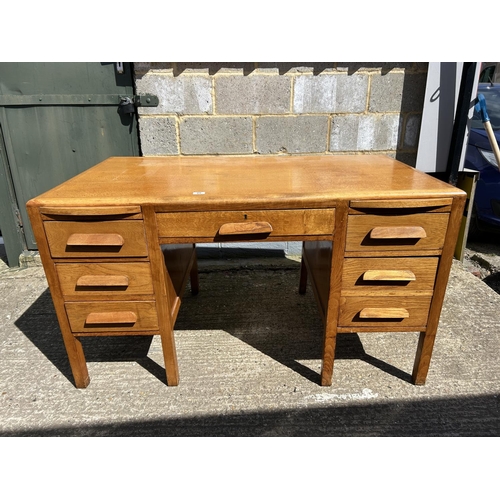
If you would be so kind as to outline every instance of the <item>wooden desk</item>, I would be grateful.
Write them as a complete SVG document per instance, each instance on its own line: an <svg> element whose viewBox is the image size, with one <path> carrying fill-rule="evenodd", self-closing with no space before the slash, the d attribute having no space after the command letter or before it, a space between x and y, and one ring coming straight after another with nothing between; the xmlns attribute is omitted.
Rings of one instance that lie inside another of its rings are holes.
<svg viewBox="0 0 500 500"><path fill-rule="evenodd" d="M331 385L337 333L381 331L421 331L413 373L414 384L425 383L466 195L459 190L386 156L324 156L222 157L115 157L107 160L27 203L27 205L77 388L86 387L90 381L80 339L89 335L161 335L168 385L178 385L179 379L173 329L185 284L190 276L194 293L198 290L194 244L201 242L299 240L304 242L299 291L304 294L309 277L325 324L321 385Z"/></svg>

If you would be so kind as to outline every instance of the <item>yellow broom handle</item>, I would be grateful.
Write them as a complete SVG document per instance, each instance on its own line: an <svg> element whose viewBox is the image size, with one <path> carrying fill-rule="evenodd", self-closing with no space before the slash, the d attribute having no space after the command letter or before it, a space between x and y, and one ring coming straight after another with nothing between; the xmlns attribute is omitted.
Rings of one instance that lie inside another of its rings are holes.
<svg viewBox="0 0 500 500"><path fill-rule="evenodd" d="M497 162L498 167L497 167L500 171L500 150L494 133L490 123L491 122L487 121L483 123L488 136L489 140Z"/></svg>

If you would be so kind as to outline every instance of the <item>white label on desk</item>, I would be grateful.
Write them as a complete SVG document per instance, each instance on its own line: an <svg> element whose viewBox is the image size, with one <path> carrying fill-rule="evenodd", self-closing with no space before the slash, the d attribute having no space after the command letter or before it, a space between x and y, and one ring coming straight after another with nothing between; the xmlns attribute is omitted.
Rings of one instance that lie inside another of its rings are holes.
<svg viewBox="0 0 500 500"><path fill-rule="evenodd" d="M193 195L203 195L206 193L203 191L199 191L197 192L193 192Z"/></svg>

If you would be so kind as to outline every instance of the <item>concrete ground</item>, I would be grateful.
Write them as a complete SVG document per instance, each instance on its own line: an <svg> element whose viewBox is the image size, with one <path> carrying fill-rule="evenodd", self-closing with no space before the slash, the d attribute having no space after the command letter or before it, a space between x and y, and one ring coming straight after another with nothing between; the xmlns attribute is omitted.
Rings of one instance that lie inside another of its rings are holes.
<svg viewBox="0 0 500 500"><path fill-rule="evenodd" d="M463 262L453 264L428 379L425 386L413 386L410 377L419 333L377 333L344 335L339 338L332 387L318 386L322 325L310 287L305 297L297 293L299 262L285 257L250 259L200 259L200 294L194 298L187 290L175 327L180 371L180 386L166 386L159 337L88 338L84 345L92 383L85 389L75 389L42 267L9 269L0 259L0 436L500 436L499 394L500 390L500 295L481 280L470 254Z"/></svg>

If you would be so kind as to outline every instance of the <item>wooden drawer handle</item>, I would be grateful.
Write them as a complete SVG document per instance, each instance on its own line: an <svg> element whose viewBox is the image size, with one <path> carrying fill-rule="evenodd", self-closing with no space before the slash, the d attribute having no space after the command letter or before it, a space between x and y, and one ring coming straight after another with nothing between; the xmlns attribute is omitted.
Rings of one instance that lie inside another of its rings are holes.
<svg viewBox="0 0 500 500"><path fill-rule="evenodd" d="M119 234L105 234L107 233L99 234L80 234L76 233L78 234L73 234L68 238L67 243L68 246L117 246L121 247L124 243L124 238Z"/></svg>
<svg viewBox="0 0 500 500"><path fill-rule="evenodd" d="M107 324L134 324L137 320L137 316L134 312L130 311L122 311L118 312L102 312L98 313L94 312L89 314L86 319L86 324L90 325Z"/></svg>
<svg viewBox="0 0 500 500"><path fill-rule="evenodd" d="M360 311L360 318L365 319L400 319L409 318L409 313L407 309L401 308L365 308Z"/></svg>
<svg viewBox="0 0 500 500"><path fill-rule="evenodd" d="M366 281L416 281L416 276L412 271L400 270L367 270L363 275L363 280Z"/></svg>
<svg viewBox="0 0 500 500"><path fill-rule="evenodd" d="M404 227L397 226L393 227L376 227L371 230L370 237L373 239L390 239L425 238L427 235L425 229L419 226L412 226Z"/></svg>
<svg viewBox="0 0 500 500"><path fill-rule="evenodd" d="M114 276L102 275L85 275L80 277L77 281L76 285L80 287L128 287L129 284L129 280L128 276L122 276L118 275Z"/></svg>
<svg viewBox="0 0 500 500"><path fill-rule="evenodd" d="M219 230L219 235L233 235L254 234L271 233L273 229L270 223L266 222L244 222L242 223L227 223L222 225Z"/></svg>

